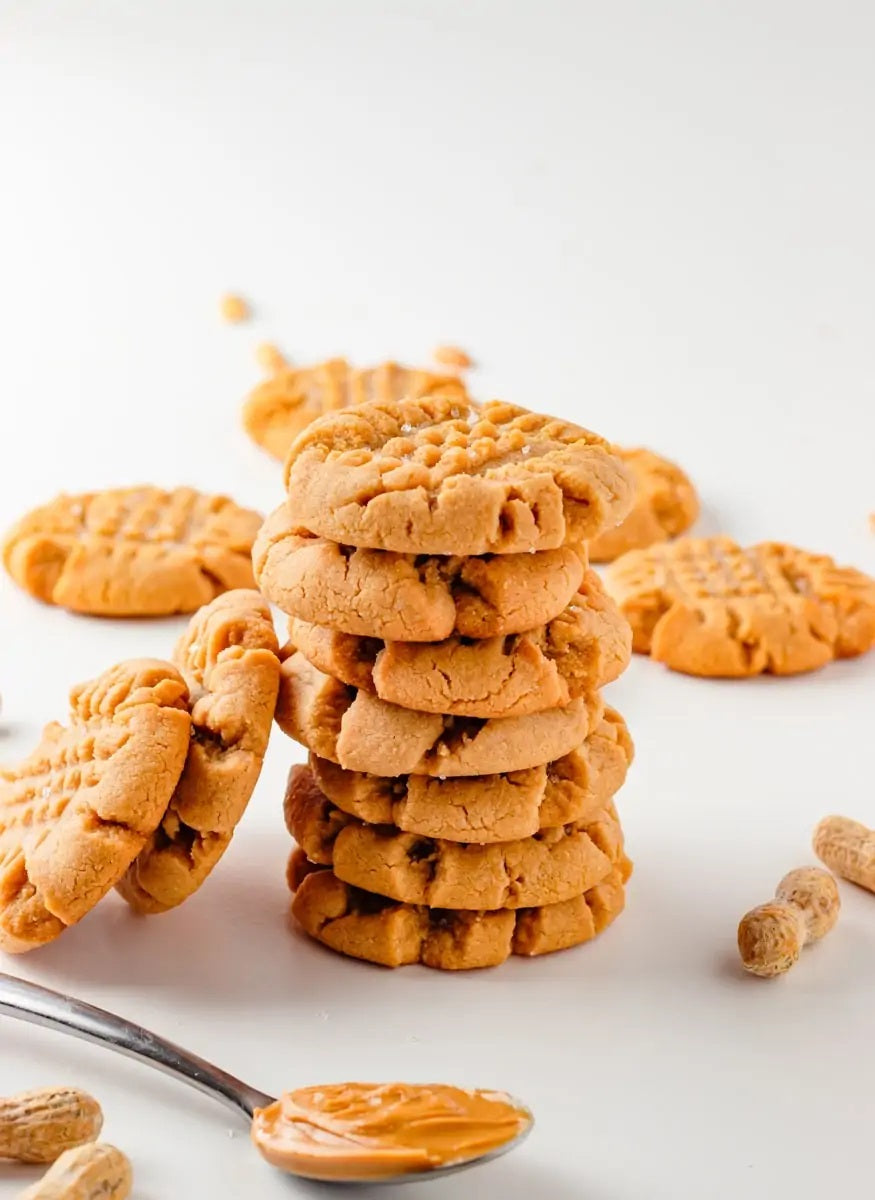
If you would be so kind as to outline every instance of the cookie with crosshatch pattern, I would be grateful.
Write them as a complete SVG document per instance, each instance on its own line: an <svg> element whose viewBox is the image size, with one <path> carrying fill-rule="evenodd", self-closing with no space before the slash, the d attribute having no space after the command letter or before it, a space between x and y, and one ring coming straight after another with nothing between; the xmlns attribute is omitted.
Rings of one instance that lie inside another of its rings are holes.
<svg viewBox="0 0 875 1200"><path fill-rule="evenodd" d="M179 779L189 747L191 723L186 683L171 663L146 659L123 662L71 691L69 724L49 723L36 749L16 767L0 770L0 949L20 953L51 941L87 914L123 875L160 822Z"/></svg>
<svg viewBox="0 0 875 1200"><path fill-rule="evenodd" d="M744 549L727 537L683 540L624 555L606 572L607 587L632 625L634 649L686 674L737 678L764 673L787 675L814 670L837 658L858 656L875 645L875 581L855 569L838 566L832 558L771 541Z"/></svg>
<svg viewBox="0 0 875 1200"><path fill-rule="evenodd" d="M185 486L168 492L150 485L73 495L63 494L24 516L8 534L3 547L3 563L12 578L35 598L85 614L112 616L153 616L192 612L228 589L255 585L251 562L252 545L261 523L261 515L241 507L225 496L207 495Z"/></svg>
<svg viewBox="0 0 875 1200"><path fill-rule="evenodd" d="M587 540L623 518L632 504L632 484L624 466L601 437L572 424L494 400L478 407L452 396L439 395L422 399L362 405L320 418L295 440L284 468L291 511L306 529L342 544L418 554L475 555L545 550Z"/></svg>

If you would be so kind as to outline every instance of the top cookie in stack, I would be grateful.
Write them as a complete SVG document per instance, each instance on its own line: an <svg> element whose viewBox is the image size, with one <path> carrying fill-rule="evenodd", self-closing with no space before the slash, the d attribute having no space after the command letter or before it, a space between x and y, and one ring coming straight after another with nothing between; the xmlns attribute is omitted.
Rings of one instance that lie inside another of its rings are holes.
<svg viewBox="0 0 875 1200"><path fill-rule="evenodd" d="M583 542L623 518L631 503L631 482L606 442L581 428L496 401L477 407L454 396L437 396L418 400L364 405L320 418L294 442L286 466L288 501L267 520L255 544L255 571L263 592L292 618L277 717L284 730L310 750L312 774L293 775L295 793L286 807L289 829L311 858L305 871L295 868L296 914L307 931L343 952L393 965L413 961L452 967L491 965L513 952L537 953L585 940L619 911L628 866L611 801L632 749L618 714L605 718L599 689L623 670L630 654L629 629L587 565ZM613 788L594 789L586 771L569 786L598 796L559 810L586 813L586 822L536 829L527 840L501 843L475 868L474 850L496 841L496 830L436 819L435 828L465 830L451 855L443 839L412 837L399 804L397 825L369 825L349 815L331 818L343 802L319 789L331 763L345 772L343 795L370 790L408 794L416 777L432 777L431 804L452 806L462 777L468 797L480 776L485 795L514 795L514 774L540 768L544 782L565 777L559 763L601 736L621 747L622 770L607 773ZM452 862L454 875L452 909L430 905L429 866ZM341 829L348 845L351 821L362 828L357 855L333 855ZM498 874L484 893L484 861Z"/></svg>

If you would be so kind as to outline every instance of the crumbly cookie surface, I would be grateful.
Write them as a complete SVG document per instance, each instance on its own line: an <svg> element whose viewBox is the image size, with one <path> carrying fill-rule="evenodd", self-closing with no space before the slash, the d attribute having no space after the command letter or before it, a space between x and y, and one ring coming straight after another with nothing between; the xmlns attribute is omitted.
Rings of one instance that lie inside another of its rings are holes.
<svg viewBox="0 0 875 1200"><path fill-rule="evenodd" d="M318 420L296 439L285 465L290 508L303 527L339 543L417 554L476 555L544 550L589 539L624 517L632 502L631 478L604 440L582 428L497 401L477 407L451 396L437 396L416 401L364 405Z"/></svg>
<svg viewBox="0 0 875 1200"><path fill-rule="evenodd" d="M440 778L417 775L390 778L348 771L329 760L310 754L310 769L319 788L339 809L370 824L393 825L406 832L448 841L487 844L525 838L545 829L573 822L586 822L605 807L623 784L633 756L632 741L621 715L607 707L603 719L580 746L555 762L521 771L470 778Z"/></svg>
<svg viewBox="0 0 875 1200"><path fill-rule="evenodd" d="M523 632L553 619L571 602L583 579L587 556L581 547L566 546L541 552L470 557L401 554L390 551L345 546L302 530L286 503L269 516L256 538L253 555L256 579L264 595L287 614L352 635L415 642L439 641L454 635L484 639Z"/></svg>
<svg viewBox="0 0 875 1200"><path fill-rule="evenodd" d="M499 965L511 955L535 956L569 948L591 940L623 912L627 874L619 869L610 873L600 884L578 897L551 905L529 908L480 912L429 908L389 900L344 884L328 869L310 870L293 859L289 873L290 882L299 883L292 904L293 915L306 933L341 954L390 967L417 963L443 970L473 969Z"/></svg>
<svg viewBox="0 0 875 1200"><path fill-rule="evenodd" d="M563 706L616 679L629 663L632 630L606 593L596 572L588 572L579 591L564 611L547 624L517 635L474 640L455 637L436 643L417 643L358 637L293 618L289 627L290 640L317 669L400 707L426 712L485 718L519 716Z"/></svg>
<svg viewBox="0 0 875 1200"><path fill-rule="evenodd" d="M28 513L8 534L3 547L3 561L8 572L19 585L38 599L86 614L113 616L155 616L193 611L227 589L254 586L251 559L252 545L261 523L260 515L223 496L207 495L186 487L168 491L146 486L74 495L61 494L49 503Z"/></svg>
<svg viewBox="0 0 875 1200"><path fill-rule="evenodd" d="M402 366L393 362L385 362L373 368L354 368L342 357L304 368L283 367L254 389L245 402L242 417L244 427L254 441L277 459L284 461L294 439L314 420L325 414L370 401L394 401L409 397L414 399L442 391L466 399L466 388L458 376Z"/></svg>
<svg viewBox="0 0 875 1200"><path fill-rule="evenodd" d="M273 719L279 682L278 646L268 605L256 591L239 589L225 593L196 613L174 650L174 660L189 688L191 700L191 740L182 774L159 825L128 870L118 889L133 908L144 913L163 912L180 904L199 888L228 847L259 778Z"/></svg>
<svg viewBox="0 0 875 1200"><path fill-rule="evenodd" d="M299 652L290 652L282 665L276 719L283 731L316 754L349 769L384 776L419 774L450 777L492 774L523 770L561 757L581 742L602 717L603 705L597 692L572 702L568 706L519 717L476 719L418 712L390 704L366 692L352 688L320 672Z"/></svg>
<svg viewBox="0 0 875 1200"><path fill-rule="evenodd" d="M868 651L875 643L875 581L853 568L839 567L831 558L779 543L763 543L744 549L728 538L685 539L625 555L608 570L606 584L633 628L633 649L684 673L706 676L741 677L765 673L787 675L813 670L836 658L852 657Z"/></svg>
<svg viewBox="0 0 875 1200"><path fill-rule="evenodd" d="M159 823L183 769L190 736L187 688L175 666L156 660L133 660L121 663L71 692L69 724L48 724L36 749L16 767L0 771L0 949L20 953L52 940L85 915L116 884Z"/></svg>
<svg viewBox="0 0 875 1200"><path fill-rule="evenodd" d="M588 548L591 560L595 562L609 562L632 549L641 549L679 536L687 531L697 519L700 507L698 496L688 476L674 463L646 449L641 448L623 449L614 447L614 452L629 470L634 486L635 496L632 508L619 525L605 530L590 542Z"/></svg>
<svg viewBox="0 0 875 1200"><path fill-rule="evenodd" d="M308 767L293 767L286 792L284 809L287 829L312 863L331 866L336 876L344 882L395 900L436 908L488 910L503 908L513 909L557 902L575 897L602 881L624 858L622 833L612 801L585 822L574 822L548 829L528 838L487 845L464 844L402 832L391 826L367 825L337 808L321 793Z"/></svg>

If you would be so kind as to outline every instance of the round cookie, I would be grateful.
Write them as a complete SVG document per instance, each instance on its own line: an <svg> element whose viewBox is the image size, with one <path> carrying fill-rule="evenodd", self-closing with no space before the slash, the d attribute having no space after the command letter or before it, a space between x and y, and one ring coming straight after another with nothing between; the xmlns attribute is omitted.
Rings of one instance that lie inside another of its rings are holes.
<svg viewBox="0 0 875 1200"><path fill-rule="evenodd" d="M561 903L525 909L483 912L438 910L392 901L344 884L329 869L310 869L296 860L296 851L289 872L290 882L297 885L291 912L306 933L340 954L391 967L417 963L437 969L462 970L500 965L511 955L536 956L583 944L604 930L623 911L628 868L617 869L589 892Z"/></svg>
<svg viewBox="0 0 875 1200"><path fill-rule="evenodd" d="M623 518L633 502L629 474L603 439L574 425L494 400L478 408L453 396L436 396L415 401L364 405L321 418L296 438L285 466L290 509L303 527L339 543L417 554L475 555L544 550L587 540Z"/></svg>
<svg viewBox="0 0 875 1200"><path fill-rule="evenodd" d="M573 822L585 822L604 809L623 784L634 750L623 718L611 708L606 708L604 717L580 747L552 763L522 771L469 778L435 778L416 774L392 778L348 771L329 760L310 754L310 769L320 790L341 810L370 824L393 825L404 831L425 837L465 843L487 844L529 837L541 830Z"/></svg>
<svg viewBox="0 0 875 1200"><path fill-rule="evenodd" d="M523 770L562 757L582 741L602 717L603 704L597 693L574 701L566 707L520 717L477 719L423 713L395 706L319 672L302 654L292 651L282 664L276 720L284 732L313 752L351 770L386 776L416 774L446 777L481 775Z"/></svg>
<svg viewBox="0 0 875 1200"><path fill-rule="evenodd" d="M169 663L146 659L123 662L71 691L69 725L48 724L36 749L16 767L0 771L0 948L8 952L23 952L49 942L87 914L121 877L159 823L183 769L190 738L187 686L176 668Z"/></svg>
<svg viewBox="0 0 875 1200"><path fill-rule="evenodd" d="M488 845L471 845L426 838L387 826L366 825L337 808L320 791L307 767L297 766L290 773L284 807L287 829L312 863L330 866L341 881L395 900L436 908L475 910L512 909L559 902L578 895L599 883L623 858L623 840L618 818L611 802L587 821L555 827L529 838Z"/></svg>
<svg viewBox="0 0 875 1200"><path fill-rule="evenodd" d="M326 413L373 400L389 401L426 396L438 391L446 391L465 399L467 389L456 375L409 368L387 361L373 368L355 369L344 358L336 358L310 367L300 368L284 366L255 388L245 402L242 417L244 427L253 440L277 459L284 461L294 438L314 420Z"/></svg>
<svg viewBox="0 0 875 1200"><path fill-rule="evenodd" d="M347 684L375 694L389 703L423 712L485 718L520 716L562 706L615 680L628 664L631 653L631 630L594 572L588 572L572 603L548 624L518 635L472 640L456 637L437 643L416 643L359 637L293 618L289 627L291 642L315 667Z"/></svg>
<svg viewBox="0 0 875 1200"><path fill-rule="evenodd" d="M696 491L687 475L674 463L644 448L625 449L614 447L614 452L626 466L633 480L635 496L631 511L616 527L607 529L590 541L588 548L592 562L610 562L630 550L642 548L674 538L687 531L698 517L700 506Z"/></svg>
<svg viewBox="0 0 875 1200"><path fill-rule="evenodd" d="M254 586L250 551L262 517L222 496L206 495L187 487L168 491L145 486L76 495L60 495L48 504L25 515L8 534L3 549L3 563L14 580L34 597L81 613L108 616L153 616L192 612L227 589Z"/></svg>
<svg viewBox="0 0 875 1200"><path fill-rule="evenodd" d="M285 503L267 518L256 539L252 555L256 578L262 593L287 614L312 623L327 625L339 632L394 641L427 642L442 640L454 635L483 638L520 633L552 620L570 603L582 581L587 560L583 548L570 546L533 553L463 557L421 556L340 545L302 530Z"/></svg>
<svg viewBox="0 0 875 1200"><path fill-rule="evenodd" d="M182 903L201 886L229 845L259 777L273 719L279 682L278 646L268 606L256 591L237 590L225 593L195 615L175 648L174 659L188 686L191 698L191 739L184 769L159 825L128 870L118 889L133 909L143 913L162 913Z"/></svg>
<svg viewBox="0 0 875 1200"><path fill-rule="evenodd" d="M875 581L855 569L839 567L831 558L777 543L764 543L745 549L726 537L706 539L685 539L625 555L609 568L605 581L633 628L633 649L686 674L715 677L744 677L764 673L788 675L816 669L834 659L859 655L875 646Z"/></svg>

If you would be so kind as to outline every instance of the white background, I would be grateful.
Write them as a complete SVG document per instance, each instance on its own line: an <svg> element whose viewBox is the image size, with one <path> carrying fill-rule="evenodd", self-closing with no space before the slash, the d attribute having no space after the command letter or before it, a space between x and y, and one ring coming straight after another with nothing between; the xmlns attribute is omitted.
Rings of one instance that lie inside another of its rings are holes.
<svg viewBox="0 0 875 1200"><path fill-rule="evenodd" d="M258 376L252 348L271 337L300 363L331 353L423 363L437 341L458 341L479 360L475 390L578 419L615 439L660 448L690 469L705 499L704 529L794 541L873 571L875 345L875 13L866 1L564 3L180 0L5 0L0 13L0 360L2 525L59 490L148 481L223 490L266 511L281 500L279 469L240 432L238 405ZM813 823L835 809L875 824L874 659L837 665L811 677L721 684L684 678L639 660L610 692L635 734L639 755L620 803L636 868L627 914L603 939L581 950L473 975L381 970L339 959L287 929L281 793L296 747L277 734L250 812L222 867L198 896L173 915L137 921L115 897L53 947L9 964L14 970L137 1018L266 1089L344 1078L435 1078L508 1088L531 1103L540 1123L524 1149L478 1174L412 1188L411 1197L496 1200L688 1200L857 1194L871 1177L875 899L845 886L840 926L784 979L770 984L742 976L735 955L735 923L788 869L809 861ZM153 1073L66 1038L0 1022L0 1091L65 1080L93 1089L107 1108L106 1135L134 1157L138 1200L282 1197L323 1192L283 1181L260 1162L222 1109ZM41 607L2 580L2 758L14 760L63 709L68 685L125 656L168 653L181 622L104 622ZM218 297L229 289L252 297L258 322L234 329L219 322ZM0 1166L0 1198L11 1197L33 1173Z"/></svg>

